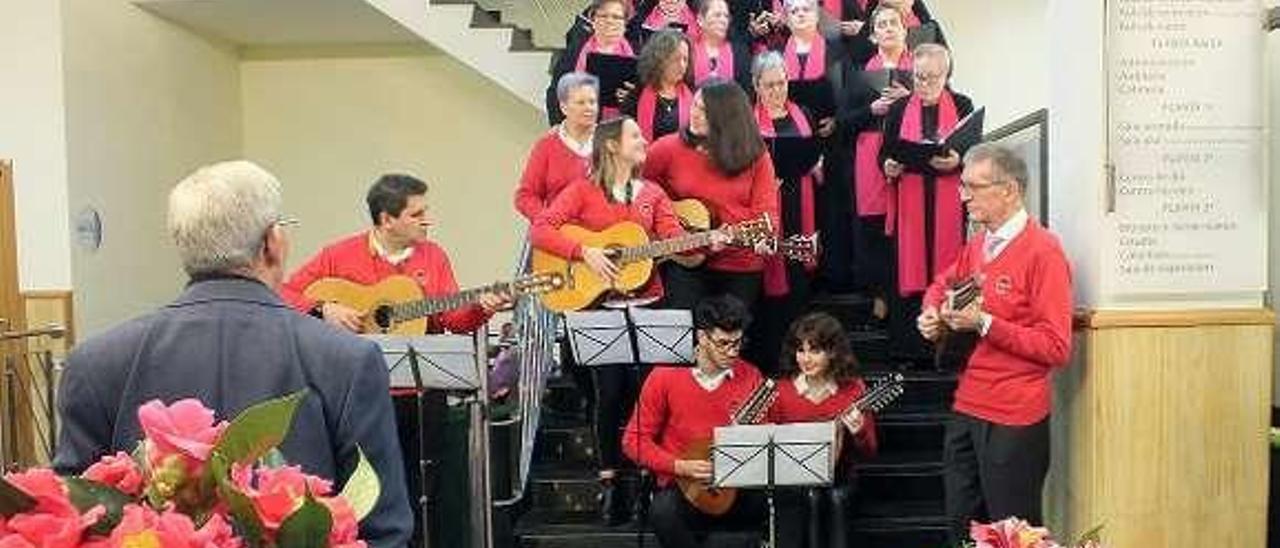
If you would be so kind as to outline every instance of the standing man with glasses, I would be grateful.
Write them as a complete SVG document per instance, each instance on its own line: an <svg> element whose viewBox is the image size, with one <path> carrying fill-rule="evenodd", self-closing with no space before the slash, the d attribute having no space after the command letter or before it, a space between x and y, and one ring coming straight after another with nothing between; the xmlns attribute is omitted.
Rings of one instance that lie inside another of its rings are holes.
<svg viewBox="0 0 1280 548"><path fill-rule="evenodd" d="M458 288L450 261L444 250L427 237L433 221L426 196L428 188L425 182L409 175L389 174L380 177L369 189L366 199L373 226L328 246L297 270L282 287L281 292L287 302L298 310L354 332L360 332L362 320L359 312L336 302L318 302L303 295L308 286L320 278L335 277L363 285L373 285L393 275L409 276L418 283L426 297L450 295L457 292ZM460 333L473 331L485 324L495 311L511 304L509 296L502 294L486 294L479 299L479 304L441 313L431 318L429 329Z"/></svg>
<svg viewBox="0 0 1280 548"><path fill-rule="evenodd" d="M690 460L684 453L698 443L711 441L715 427L728 425L731 415L741 407L751 392L765 380L757 368L739 357L750 316L744 304L732 295L705 298L696 305L693 318L696 340L694 367L655 367L644 383L634 412L623 433L623 449L627 456L656 475L658 487L651 506L651 522L662 547L669 548L701 547L706 533L716 530L745 530L759 527L765 517L763 502L757 493L739 492L733 507L724 516L708 516L688 503L674 481L676 477L711 482L713 465L707 460Z"/></svg>
<svg viewBox="0 0 1280 548"><path fill-rule="evenodd" d="M78 345L67 359L57 398L61 426L53 466L59 474L78 474L107 454L133 451L143 434L136 415L140 405L157 398L169 404L183 398L196 398L226 421L253 404L305 389L309 392L297 411L289 434L280 448L287 461L301 466L307 473L333 479L339 489L355 468L362 450L379 476L382 490L372 513L360 523L360 537L375 547L403 547L410 541L413 525L384 361L376 345L292 311L275 293L282 280L289 246L279 181L261 168L244 160L205 166L178 184L169 195L168 228L190 282L177 299L153 313L126 322Z"/></svg>
<svg viewBox="0 0 1280 548"><path fill-rule="evenodd" d="M921 297L931 278L953 261L963 244L965 220L960 198L961 151L949 150L946 155L932 157L923 165L905 165L891 156L901 141L917 142L936 141L948 135L974 108L971 99L949 89L948 82L951 70L951 58L947 48L934 44L924 44L915 48L912 58L914 92L892 105L884 116L883 145L880 150L880 159L889 189L886 218L886 233L895 239L895 263L888 302L892 353L905 357L923 357L926 345L914 330L913 321L921 309Z"/></svg>
<svg viewBox="0 0 1280 548"><path fill-rule="evenodd" d="M927 291L917 328L926 339L937 341L944 331L975 333L979 340L962 373L954 400L954 413L946 427L944 455L946 502L953 542L965 541L970 520L991 521L1017 516L1040 526L1042 489L1050 458L1051 374L1067 362L1071 353L1072 289L1070 266L1056 237L1026 213L1023 203L1028 176L1025 163L1009 149L981 144L968 152L964 163L962 195L971 218L985 229L969 240L954 263L934 281ZM955 311L946 297L950 283L973 278L980 288L980 297L967 307Z"/></svg>

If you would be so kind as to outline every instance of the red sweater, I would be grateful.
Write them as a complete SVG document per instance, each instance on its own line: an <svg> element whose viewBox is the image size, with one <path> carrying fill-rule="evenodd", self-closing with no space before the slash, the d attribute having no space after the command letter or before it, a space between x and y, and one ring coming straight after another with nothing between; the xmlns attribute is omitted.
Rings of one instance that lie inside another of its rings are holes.
<svg viewBox="0 0 1280 548"><path fill-rule="evenodd" d="M793 377L779 382L779 394L769 413L770 420L775 423L821 422L839 420L839 415L850 407L867 389L863 379L856 379L840 383L835 394L816 404L806 398L796 389ZM860 458L871 458L876 454L878 445L874 415L868 412L863 412L864 425L853 440ZM839 427L841 431L847 433L847 429L840 422Z"/></svg>
<svg viewBox="0 0 1280 548"><path fill-rule="evenodd" d="M433 242L427 241L415 245L412 255L398 265L393 265L381 257L370 245L369 232L365 231L348 237L328 246L293 273L280 290L282 297L294 308L305 313L317 304L302 294L312 282L325 277L335 277L365 285L375 284L393 275L407 275L418 281L426 297L454 294L459 291L449 259L443 249ZM490 316L481 306L473 305L433 316L429 322L429 331L444 329L453 332L471 332L487 322Z"/></svg>
<svg viewBox="0 0 1280 548"><path fill-rule="evenodd" d="M532 222L541 211L549 205L560 192L575 180L586 177L590 164L590 156L580 156L563 142L559 134L559 127L554 127L535 143L526 162L524 171L515 194L515 207L523 215Z"/></svg>
<svg viewBox="0 0 1280 548"><path fill-rule="evenodd" d="M1056 237L1031 218L1026 226L992 262L982 264L984 238L978 235L965 244L955 264L939 275L927 291L924 300L926 306L941 307L947 280L962 279L975 272L981 271L983 308L993 317L988 333L980 339L959 381L954 406L956 411L998 424L1019 426L1035 424L1049 415L1051 404L1050 377L1053 369L1066 364L1071 353L1072 293L1070 266Z"/></svg>
<svg viewBox="0 0 1280 548"><path fill-rule="evenodd" d="M662 185L673 200L695 198L707 206L716 223L727 224L756 218L767 212L776 232L780 230L778 183L775 177L772 163L767 152L761 154L753 165L734 177L726 177L715 168L706 154L684 143L678 133L659 138L650 146L644 166L644 177ZM732 272L757 272L763 269L763 260L750 249L730 247L709 256L706 266L713 270Z"/></svg>
<svg viewBox="0 0 1280 548"><path fill-rule="evenodd" d="M689 367L658 367L652 370L642 388L634 411L622 436L623 451L631 460L654 472L661 487L670 484L674 475L674 463L693 442L712 440L715 427L728 425L733 412L738 409L753 389L764 380L755 366L739 359L733 366L732 376L724 380L714 391L708 392L699 385Z"/></svg>
<svg viewBox="0 0 1280 548"><path fill-rule="evenodd" d="M572 224L594 231L602 230L623 221L634 222L643 227L651 238L664 239L683 235L685 231L672 210L671 202L657 184L643 182L635 199L631 204L610 202L600 188L592 181L584 178L574 182L558 195L553 202L534 219L531 232L531 242L534 247L567 259L581 259L581 245L561 234L558 229L565 224ZM648 296L661 296L662 292L658 276L654 276L651 282L641 293Z"/></svg>

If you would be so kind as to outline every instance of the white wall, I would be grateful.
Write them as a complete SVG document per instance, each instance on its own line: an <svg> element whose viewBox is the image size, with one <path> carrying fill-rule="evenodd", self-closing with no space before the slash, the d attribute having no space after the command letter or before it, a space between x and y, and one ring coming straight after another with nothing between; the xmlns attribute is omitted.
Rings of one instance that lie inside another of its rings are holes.
<svg viewBox="0 0 1280 548"><path fill-rule="evenodd" d="M63 43L65 79L69 206L73 212L90 205L101 211L104 227L103 247L93 254L77 247L72 252L72 270L78 319L83 334L92 332L172 299L185 280L164 226L167 191L186 174L203 164L240 155L239 61L234 48L213 43L143 11L124 0L63 0Z"/></svg>
<svg viewBox="0 0 1280 548"><path fill-rule="evenodd" d="M952 87L974 99L976 104L987 107L985 124L988 129L995 129L1031 112L1048 106L1050 70L1047 62L1050 32L1047 0L988 0L980 3L981 10L973 0L931 0L928 5L934 17L940 20L949 46L953 52L955 68Z"/></svg>
<svg viewBox="0 0 1280 548"><path fill-rule="evenodd" d="M47 0L4 0L0 5L0 21L6 22L0 36L0 74L4 75L0 88L0 158L13 160L15 172L15 197L18 245L19 283L22 289L67 289L71 287L70 241L68 228L66 143L64 129L60 2Z"/></svg>
<svg viewBox="0 0 1280 548"><path fill-rule="evenodd" d="M363 199L368 186L383 172L404 171L426 180L431 188L428 196L437 223L432 235L451 255L460 284L472 285L510 276L522 226L510 202L528 147L545 128L539 113L451 58L436 53L402 52L396 55L311 57L278 52L263 59L247 58L242 65L243 139L245 156L260 162L284 182L286 208L303 223L294 230L292 265L298 265L329 240L369 226Z"/></svg>

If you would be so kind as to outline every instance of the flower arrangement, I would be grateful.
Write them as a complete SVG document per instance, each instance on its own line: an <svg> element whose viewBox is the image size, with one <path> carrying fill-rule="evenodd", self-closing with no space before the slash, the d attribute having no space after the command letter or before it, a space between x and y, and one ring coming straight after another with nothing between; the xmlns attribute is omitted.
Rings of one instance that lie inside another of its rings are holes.
<svg viewBox="0 0 1280 548"><path fill-rule="evenodd" d="M1017 518L1008 518L1000 521L988 524L972 522L970 526L970 537L973 542L967 545L966 548L1103 548L1099 538L1101 527L1095 528L1087 533L1076 543L1066 546L1054 541L1048 529L1041 527L1034 527L1024 520Z"/></svg>
<svg viewBox="0 0 1280 548"><path fill-rule="evenodd" d="M302 391L250 407L230 422L220 421L199 400L185 399L167 405L155 399L138 408L138 419L145 436L132 454L121 452L103 457L77 477L60 477L47 468L37 468L0 477L0 548L173 548L182 548L364 547L357 537L359 521L371 511L380 493L378 478L361 452L357 467L340 494L334 493L331 481L306 474L299 467L287 465L276 448L286 438L295 411L307 393Z"/></svg>

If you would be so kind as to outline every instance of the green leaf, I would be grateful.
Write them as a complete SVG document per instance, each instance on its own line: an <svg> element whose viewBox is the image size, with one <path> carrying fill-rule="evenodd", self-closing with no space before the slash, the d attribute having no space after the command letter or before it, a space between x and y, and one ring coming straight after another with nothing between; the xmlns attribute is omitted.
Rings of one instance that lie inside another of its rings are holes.
<svg viewBox="0 0 1280 548"><path fill-rule="evenodd" d="M233 420L219 439L214 452L223 455L227 460L228 466L233 463L246 464L252 463L280 444L288 434L295 411L307 394L305 389L286 396L262 402L246 409Z"/></svg>
<svg viewBox="0 0 1280 548"><path fill-rule="evenodd" d="M380 480L362 450L357 446L358 456L358 462L356 468L348 479L342 490L340 496L348 502L353 510L357 521L363 520L374 508L380 496Z"/></svg>
<svg viewBox="0 0 1280 548"><path fill-rule="evenodd" d="M77 477L67 477L62 479L68 488L69 500L82 513L100 505L105 508L106 514L95 523L90 529L91 534L108 535L121 522L124 505L134 502L134 498L110 486L97 482Z"/></svg>
<svg viewBox="0 0 1280 548"><path fill-rule="evenodd" d="M34 498L29 495L16 486L10 483L2 477L0 477L0 516L9 517L30 510L36 506L37 502Z"/></svg>
<svg viewBox="0 0 1280 548"><path fill-rule="evenodd" d="M308 490L304 503L283 521L277 535L277 542L279 546L293 548L325 548L329 546L328 539L333 523L333 518L328 508L314 499Z"/></svg>
<svg viewBox="0 0 1280 548"><path fill-rule="evenodd" d="M1076 544L1083 544L1090 541L1100 543L1101 541L1101 532L1103 529L1105 524L1100 524L1082 535Z"/></svg>
<svg viewBox="0 0 1280 548"><path fill-rule="evenodd" d="M227 502L233 525L237 533L249 548L260 548L266 545L265 538L265 527L258 515L251 500L232 483L229 475L230 465L224 457L215 453L210 459L210 468L217 483L217 488L220 498Z"/></svg>

